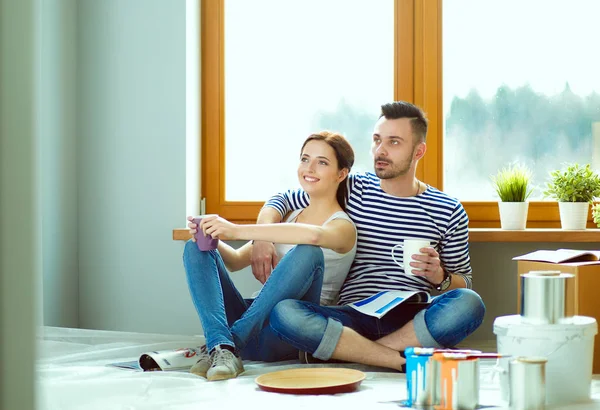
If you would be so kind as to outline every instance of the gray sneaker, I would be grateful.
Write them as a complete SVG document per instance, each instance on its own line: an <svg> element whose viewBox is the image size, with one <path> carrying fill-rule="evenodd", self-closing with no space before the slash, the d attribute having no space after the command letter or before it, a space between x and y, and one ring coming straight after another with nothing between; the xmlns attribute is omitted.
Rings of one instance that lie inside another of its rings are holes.
<svg viewBox="0 0 600 410"><path fill-rule="evenodd" d="M202 345L200 349L200 353L199 353L197 362L191 367L190 372L196 375L201 376L205 378L207 377L207 372L212 365L212 361L211 357L208 352L206 345Z"/></svg>
<svg viewBox="0 0 600 410"><path fill-rule="evenodd" d="M207 379L210 381L224 380L234 378L241 374L244 370L242 359L227 349L223 349L219 346L216 346L211 356L212 360L212 364L207 373Z"/></svg>

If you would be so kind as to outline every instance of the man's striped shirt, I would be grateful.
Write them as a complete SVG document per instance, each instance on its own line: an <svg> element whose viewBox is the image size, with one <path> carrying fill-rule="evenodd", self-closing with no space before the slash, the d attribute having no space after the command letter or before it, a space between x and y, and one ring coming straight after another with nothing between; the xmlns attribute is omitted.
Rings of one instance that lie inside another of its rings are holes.
<svg viewBox="0 0 600 410"><path fill-rule="evenodd" d="M468 242L468 217L463 207L459 201L430 186L420 195L412 197L398 197L385 193L380 186L380 179L372 173L350 175L348 181L349 195L346 211L355 223L358 231L358 243L356 257L340 292L339 304L347 304L363 299L383 290L421 290L430 291L434 288L426 279L404 273L403 267L395 263L391 255L392 246L402 243L406 239L427 239L440 255L441 264L447 272L460 275L464 278L468 288L472 288L472 281ZM273 196L265 205L275 208L283 215L293 210L306 207L309 201L308 195L302 190L290 190ZM396 259L402 264L402 252L395 252Z"/></svg>

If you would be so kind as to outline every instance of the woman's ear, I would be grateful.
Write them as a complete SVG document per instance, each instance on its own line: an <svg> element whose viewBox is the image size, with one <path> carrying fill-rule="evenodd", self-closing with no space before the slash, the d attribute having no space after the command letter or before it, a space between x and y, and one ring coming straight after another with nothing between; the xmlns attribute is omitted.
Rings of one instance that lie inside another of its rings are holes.
<svg viewBox="0 0 600 410"><path fill-rule="evenodd" d="M343 169L339 171L338 176L338 182L340 182L344 180L348 175L349 171L347 168L343 168Z"/></svg>

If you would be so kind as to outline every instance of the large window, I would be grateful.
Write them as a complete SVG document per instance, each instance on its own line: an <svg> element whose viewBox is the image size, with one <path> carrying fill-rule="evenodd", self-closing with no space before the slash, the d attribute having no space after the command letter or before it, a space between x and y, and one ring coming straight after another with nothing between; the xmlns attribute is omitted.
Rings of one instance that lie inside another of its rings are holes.
<svg viewBox="0 0 600 410"><path fill-rule="evenodd" d="M600 110L598 63L591 29L600 7L592 0L571 3L538 1L493 1L459 0L443 1L397 0L313 0L300 2L269 0L202 0L202 191L207 200L207 210L236 221L254 221L263 202L275 191L296 186L295 171L300 143L309 133L325 128L343 132L353 143L358 159L355 171L372 167L368 152L369 136L381 103L394 99L408 100L424 108L429 118L428 151L417 172L419 178L461 199L474 227L499 226L497 206L488 177L510 161L521 161L534 168L537 184L542 186L548 171L567 161L592 162ZM558 227L558 208L554 202L534 202L530 207L528 227ZM545 9L543 19L538 10Z"/></svg>
<svg viewBox="0 0 600 410"><path fill-rule="evenodd" d="M600 157L593 158L593 150L600 151L600 61L594 27L600 14L600 2L593 0L578 0L571 2L539 0L454 0L443 3L443 99L445 127L444 142L444 190L464 201L497 200L489 181L489 176L510 163L517 161L528 165L533 171L535 190L531 198L540 200L549 173L565 162L592 163L600 170Z"/></svg>

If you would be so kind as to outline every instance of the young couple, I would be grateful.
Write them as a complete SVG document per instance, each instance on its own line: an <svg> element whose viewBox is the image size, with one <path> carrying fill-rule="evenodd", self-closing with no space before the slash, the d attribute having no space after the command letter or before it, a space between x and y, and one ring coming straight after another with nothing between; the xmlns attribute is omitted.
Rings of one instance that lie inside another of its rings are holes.
<svg viewBox="0 0 600 410"><path fill-rule="evenodd" d="M315 141L309 138L303 147L299 172L302 190L285 192L270 199L261 211L257 225L237 226L217 217L203 218L200 227L205 233L224 239L255 239L254 245L247 244L236 252L221 243L218 251L200 252L191 241L186 244L184 259L191 294L204 328L207 341L205 352L191 371L214 380L236 377L243 369L241 359L280 360L295 356L299 350L321 360L336 359L398 369L404 365L403 351L407 346L452 347L474 331L482 322L485 310L482 300L471 288L471 271L468 247L468 219L461 203L415 178L417 164L426 152L427 119L419 108L404 101L382 105L381 115L374 128L372 143L375 173L347 175L354 160L343 152L324 140ZM430 290L435 288L444 293L428 305L401 305L380 319L363 314L346 305L384 290ZM265 285L253 302L244 301L231 283L224 264L235 270L251 263L254 275ZM433 246L420 250L426 255L413 255L412 274L407 274L391 258L391 247L410 238L427 239ZM344 276L353 257L353 262L342 287L325 286L330 277ZM311 244L295 246L278 262L281 252L277 243ZM299 215L301 224L278 224L291 211L288 223ZM318 295L322 280L324 289L320 304ZM190 223L191 232L195 232L196 224Z"/></svg>

